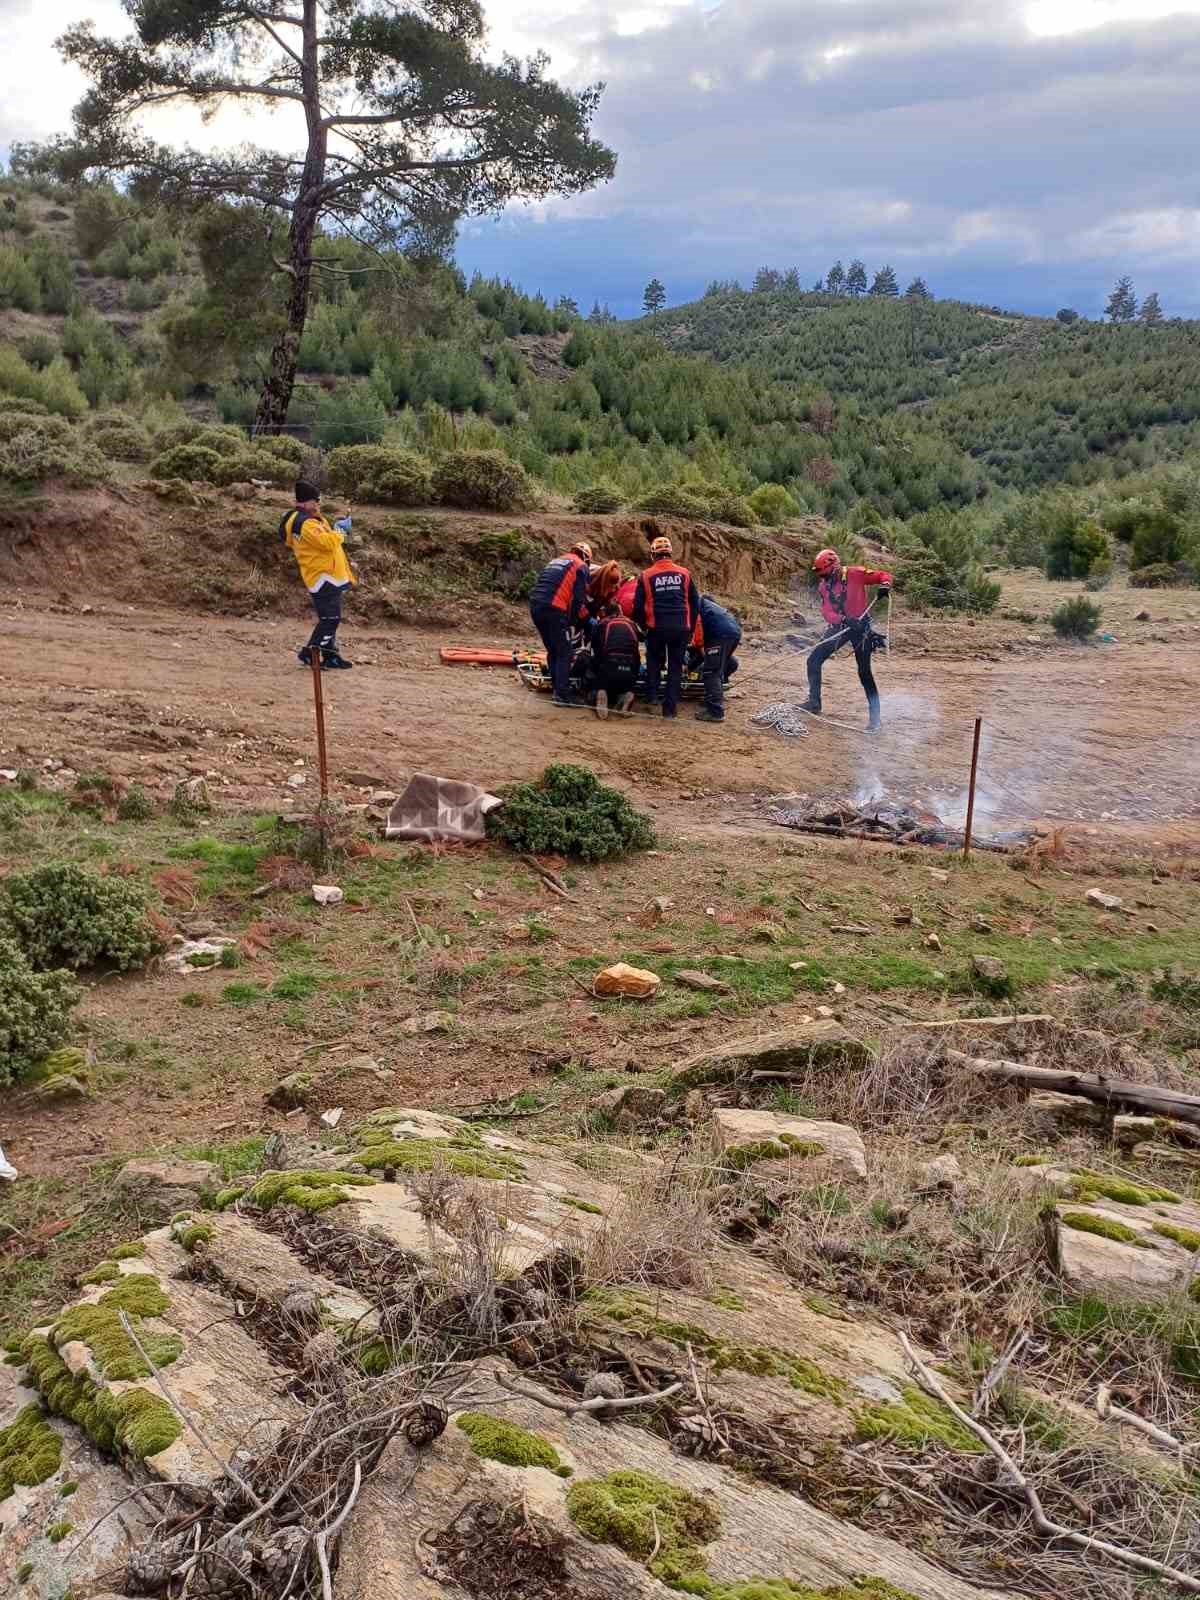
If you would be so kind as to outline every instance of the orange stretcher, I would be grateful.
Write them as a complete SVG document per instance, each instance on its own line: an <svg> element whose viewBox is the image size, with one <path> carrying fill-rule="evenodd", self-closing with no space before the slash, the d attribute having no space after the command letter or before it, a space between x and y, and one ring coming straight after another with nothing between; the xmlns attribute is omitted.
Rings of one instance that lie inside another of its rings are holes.
<svg viewBox="0 0 1200 1600"><path fill-rule="evenodd" d="M524 649L499 650L462 647L442 647L439 653L442 664L471 664L513 668L525 664L533 664L543 667L547 665L545 653Z"/></svg>

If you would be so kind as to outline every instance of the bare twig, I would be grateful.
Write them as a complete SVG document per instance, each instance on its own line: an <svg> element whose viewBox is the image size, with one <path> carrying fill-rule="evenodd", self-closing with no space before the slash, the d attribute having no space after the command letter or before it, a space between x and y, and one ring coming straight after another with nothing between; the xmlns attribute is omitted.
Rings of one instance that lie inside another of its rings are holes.
<svg viewBox="0 0 1200 1600"><path fill-rule="evenodd" d="M1200 1579L1146 1556L1055 1522L1046 1515L1036 1488L1019 1468L1013 1458L993 1434L953 1400L934 1373L916 1354L906 1335L901 1331L899 1339L919 1386L949 1410L953 1416L981 1442L1000 1464L1011 1484L1024 1498L1037 1532L1045 1538L1063 1541L1084 1552L1107 1556L1119 1564L1164 1578L1192 1593L1200 1593Z"/></svg>
<svg viewBox="0 0 1200 1600"><path fill-rule="evenodd" d="M650 1511L654 1533L654 1544L647 1560L647 1566L652 1568L654 1562L661 1548L661 1531L658 1524L655 1509L651 1506Z"/></svg>
<svg viewBox="0 0 1200 1600"><path fill-rule="evenodd" d="M328 1543L336 1537L356 1502L361 1487L362 1475L361 1463L356 1459L354 1463L353 1485L345 1503L333 1522L314 1536L314 1547L321 1575L323 1600L332 1600L332 1581L329 1564Z"/></svg>
<svg viewBox="0 0 1200 1600"><path fill-rule="evenodd" d="M672 1397L682 1389L682 1382L677 1382L655 1393L616 1398L598 1396L588 1400L569 1402L513 1382L503 1373L497 1372L492 1375L498 1383L515 1395L529 1399L548 1408L568 1414L604 1412L621 1409L633 1409L659 1403Z"/></svg>
<svg viewBox="0 0 1200 1600"><path fill-rule="evenodd" d="M130 1501L137 1499L152 1489L166 1489L195 1490L195 1484L181 1480L153 1480L139 1485L119 1500L92 1523L66 1553L64 1559L68 1564L74 1556L102 1525L106 1521Z"/></svg>
<svg viewBox="0 0 1200 1600"><path fill-rule="evenodd" d="M1028 1342L1029 1334L1021 1331L992 1366L979 1385L972 1408L972 1415L976 1417L987 1415L994 1393L1003 1381L1012 1363Z"/></svg>
<svg viewBox="0 0 1200 1600"><path fill-rule="evenodd" d="M147 1365L156 1383L169 1403L194 1434L208 1454L254 1506L262 1511L263 1502L248 1483L233 1466L232 1461L219 1454L186 1409L176 1398L166 1384L158 1368L137 1335L126 1312L122 1310L118 1312L121 1326Z"/></svg>
<svg viewBox="0 0 1200 1600"><path fill-rule="evenodd" d="M1097 1414L1101 1420L1114 1422L1131 1427L1141 1432L1156 1443L1173 1452L1179 1459L1182 1471L1184 1454L1200 1449L1200 1441L1185 1443L1141 1416L1112 1402L1110 1387L1103 1383L1097 1391L1095 1406Z"/></svg>

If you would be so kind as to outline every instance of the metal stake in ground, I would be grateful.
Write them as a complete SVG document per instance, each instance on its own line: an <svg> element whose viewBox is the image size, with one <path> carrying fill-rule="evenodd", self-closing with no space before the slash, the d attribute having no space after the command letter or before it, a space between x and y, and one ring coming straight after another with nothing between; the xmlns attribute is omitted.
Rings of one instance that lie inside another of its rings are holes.
<svg viewBox="0 0 1200 1600"><path fill-rule="evenodd" d="M978 716L975 720L966 817L964 832L963 860L969 859L971 844L978 760L982 722L982 718Z"/></svg>
<svg viewBox="0 0 1200 1600"><path fill-rule="evenodd" d="M313 647L311 654L315 716L317 734L320 796L322 807L328 796L328 775L322 683L321 653L319 647Z"/></svg>

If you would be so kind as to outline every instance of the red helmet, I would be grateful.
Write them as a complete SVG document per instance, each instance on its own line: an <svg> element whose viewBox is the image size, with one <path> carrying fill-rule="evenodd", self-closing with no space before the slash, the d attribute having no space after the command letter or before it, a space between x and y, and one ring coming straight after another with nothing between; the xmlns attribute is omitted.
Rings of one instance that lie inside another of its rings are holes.
<svg viewBox="0 0 1200 1600"><path fill-rule="evenodd" d="M813 561L813 568L819 574L824 576L829 575L840 568L840 558L835 550L827 548L818 552Z"/></svg>

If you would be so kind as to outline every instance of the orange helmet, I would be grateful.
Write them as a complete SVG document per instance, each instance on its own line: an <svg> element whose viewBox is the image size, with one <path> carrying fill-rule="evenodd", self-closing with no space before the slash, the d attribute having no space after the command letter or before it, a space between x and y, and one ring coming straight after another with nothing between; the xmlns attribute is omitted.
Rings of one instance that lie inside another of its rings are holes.
<svg viewBox="0 0 1200 1600"><path fill-rule="evenodd" d="M655 557L672 556L673 548L670 538L662 535L653 539L650 545L650 554Z"/></svg>
<svg viewBox="0 0 1200 1600"><path fill-rule="evenodd" d="M592 547L585 541L581 540L571 546L571 553L578 555L582 560L590 564L593 558L593 554Z"/></svg>
<svg viewBox="0 0 1200 1600"><path fill-rule="evenodd" d="M813 561L813 567L816 572L823 576L831 574L841 566L840 558L835 550L827 548L818 552Z"/></svg>

